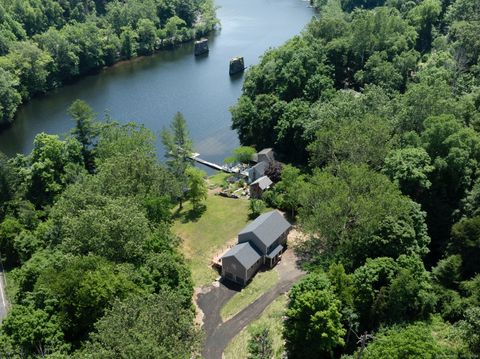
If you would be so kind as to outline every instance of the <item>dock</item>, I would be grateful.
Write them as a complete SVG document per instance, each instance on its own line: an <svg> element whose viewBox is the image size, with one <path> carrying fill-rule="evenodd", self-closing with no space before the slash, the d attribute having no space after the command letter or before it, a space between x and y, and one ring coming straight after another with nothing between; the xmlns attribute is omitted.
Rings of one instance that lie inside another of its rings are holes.
<svg viewBox="0 0 480 359"><path fill-rule="evenodd" d="M196 162L204 165L210 168L227 173L239 173L237 172L239 171L234 168L229 167L225 165L221 165L211 162L210 162L199 157L201 155L198 153L193 153L187 157Z"/></svg>

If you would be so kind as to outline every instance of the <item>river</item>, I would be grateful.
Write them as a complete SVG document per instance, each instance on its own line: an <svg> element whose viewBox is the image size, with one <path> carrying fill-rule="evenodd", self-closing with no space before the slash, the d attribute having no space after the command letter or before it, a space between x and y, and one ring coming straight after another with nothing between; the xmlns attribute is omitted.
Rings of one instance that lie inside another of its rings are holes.
<svg viewBox="0 0 480 359"><path fill-rule="evenodd" d="M102 119L105 112L121 123L132 121L142 124L156 133L169 124L175 112L180 111L185 115L195 149L204 159L221 163L238 144L236 133L230 129L231 117L228 109L235 103L241 93L243 76L230 77L228 73L229 59L235 56L244 56L247 66L257 63L260 57L268 48L278 46L301 31L315 13L306 1L298 0L217 0L217 15L221 22L221 29L209 35L209 56L197 58L193 56L193 43L184 44L173 50L163 51L152 56L121 63L106 69L95 75L88 76L43 96L34 99L21 107L12 126L0 133L0 151L10 156L20 153L28 153L32 148L36 133L67 134L73 125L65 111L75 99L86 100ZM158 140L159 153L163 152Z"/></svg>

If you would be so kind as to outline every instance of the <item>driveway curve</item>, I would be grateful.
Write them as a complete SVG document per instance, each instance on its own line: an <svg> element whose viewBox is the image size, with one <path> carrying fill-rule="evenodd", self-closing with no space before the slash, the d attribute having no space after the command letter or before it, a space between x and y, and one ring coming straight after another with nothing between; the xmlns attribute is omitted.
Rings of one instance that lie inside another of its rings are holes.
<svg viewBox="0 0 480 359"><path fill-rule="evenodd" d="M297 280L298 281L305 273L298 269L293 251L289 249L284 254L281 262L277 265L276 269L279 274L279 281L276 286L269 290L243 310L226 322L222 322L220 311L223 306L240 288L231 287L221 284L217 287L212 287L209 291L199 294L197 302L204 315L204 323L203 328L206 334L206 338L202 354L205 359L222 359L223 352L233 338L244 328L254 320L258 318L265 308L277 298L287 292Z"/></svg>

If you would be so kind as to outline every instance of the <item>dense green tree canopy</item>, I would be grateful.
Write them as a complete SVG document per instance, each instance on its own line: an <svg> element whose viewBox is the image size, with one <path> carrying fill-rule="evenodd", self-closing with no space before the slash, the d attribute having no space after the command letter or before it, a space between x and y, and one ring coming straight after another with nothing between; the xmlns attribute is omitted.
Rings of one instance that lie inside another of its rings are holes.
<svg viewBox="0 0 480 359"><path fill-rule="evenodd" d="M305 279L290 291L289 297L290 299L286 313L287 318L285 323L284 334L286 341L286 347L289 357L296 358L302 358L320 355L326 356L330 356L336 348L345 344L343 338L345 331L341 323L340 302L332 291L328 279L313 275Z"/></svg>
<svg viewBox="0 0 480 359"><path fill-rule="evenodd" d="M65 194L65 199L61 199L53 210L52 217L59 235L62 251L79 255L86 255L90 253L102 256L112 261L121 262L138 262L145 256L145 242L150 232L147 218L139 206L129 199L113 199L109 197L102 196L92 199L86 199L82 187L73 187ZM91 202L82 205L81 200ZM80 193L73 193L79 189Z"/></svg>
<svg viewBox="0 0 480 359"><path fill-rule="evenodd" d="M408 194L414 197L424 190L429 188L431 185L429 178L429 174L435 169L431 164L431 159L427 152L422 148L410 147L391 151L385 159L384 172L389 178L397 184L404 194Z"/></svg>
<svg viewBox="0 0 480 359"><path fill-rule="evenodd" d="M395 359L406 358L434 358L456 354L454 348L449 347L450 343L446 344L440 342L439 338L443 333L439 335L435 332L436 328L420 322L403 327L394 327L382 331L376 336L374 340L367 348L364 353L364 357L372 359L389 358Z"/></svg>
<svg viewBox="0 0 480 359"><path fill-rule="evenodd" d="M182 309L177 296L167 291L163 291L158 294L145 297L133 296L123 302L117 301L112 308L96 325L96 331L91 337L84 350L79 353L78 358L130 358L134 357L149 358L186 358L191 358L191 353L196 351L199 339L199 332L191 326L191 322L193 318L190 310Z"/></svg>
<svg viewBox="0 0 480 359"><path fill-rule="evenodd" d="M50 135L43 133L39 133L35 138L32 153L26 159L27 167L22 170L23 182L24 180L27 192L27 198L38 206L50 205L54 201L55 197L63 191L68 184L76 180L82 172L81 167L82 160L81 149L81 144L74 139L61 140L57 135Z"/></svg>
<svg viewBox="0 0 480 359"><path fill-rule="evenodd" d="M452 239L450 244L449 242L449 253L461 254L463 266L462 267L464 274L467 277L480 273L480 265L476 259L480 252L480 215L472 218L463 220L455 224L452 229Z"/></svg>
<svg viewBox="0 0 480 359"><path fill-rule="evenodd" d="M371 171L364 166L344 165L337 168L333 167L324 171L317 171L308 183L302 197L302 207L300 211L300 219L305 229L309 231L313 237L307 245L305 254L314 260L318 260L322 251L341 258L346 266L354 268L364 262L366 258L388 256L395 258L401 254L418 254L423 255L427 253L429 240L424 219L424 214L416 203L404 196L400 192L385 176Z"/></svg>
<svg viewBox="0 0 480 359"><path fill-rule="evenodd" d="M64 331L66 338L76 343L80 340L85 338L86 334L93 329L93 325L103 314L106 309L110 307L115 298L124 298L138 291L137 287L134 282L135 278L133 268L127 265L114 265L101 257L91 256L64 258L58 263L53 263L40 274L34 289L34 295L36 301L43 301L46 310L52 313L58 313L61 327Z"/></svg>
<svg viewBox="0 0 480 359"><path fill-rule="evenodd" d="M0 344L0 351L14 353L18 347L25 353L33 353L38 356L44 356L53 353L66 353L69 348L68 344L64 340L58 317L55 315L52 316L43 310L39 309L34 309L27 306L18 305L14 307L8 317L2 324L2 328L0 334L1 343Z"/></svg>

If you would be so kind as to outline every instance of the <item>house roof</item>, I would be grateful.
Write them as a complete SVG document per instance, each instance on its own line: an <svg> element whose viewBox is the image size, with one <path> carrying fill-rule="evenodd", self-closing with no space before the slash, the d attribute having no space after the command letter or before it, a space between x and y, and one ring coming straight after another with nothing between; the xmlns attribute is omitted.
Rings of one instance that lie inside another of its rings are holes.
<svg viewBox="0 0 480 359"><path fill-rule="evenodd" d="M258 252L248 241L244 243L238 244L233 247L226 253L222 257L222 259L228 257L235 257L241 265L247 269L257 262L257 260L261 258L261 256Z"/></svg>
<svg viewBox="0 0 480 359"><path fill-rule="evenodd" d="M282 245L278 245L278 246L274 248L271 252L266 255L266 258L270 259L273 258L282 251L284 247Z"/></svg>
<svg viewBox="0 0 480 359"><path fill-rule="evenodd" d="M266 148L264 149L263 149L259 152L254 154L252 157L252 161L254 162L265 161L266 158L269 161L273 161L274 159L274 153L272 148Z"/></svg>
<svg viewBox="0 0 480 359"><path fill-rule="evenodd" d="M257 177L259 177L263 176L268 166L268 162L263 161L258 163L254 166L252 168L255 173Z"/></svg>
<svg viewBox="0 0 480 359"><path fill-rule="evenodd" d="M274 210L263 214L258 217L253 221L246 226L239 234L240 235L250 233L254 234L264 245L268 247L276 240L287 230L292 226L283 216L278 210Z"/></svg>
<svg viewBox="0 0 480 359"><path fill-rule="evenodd" d="M258 184L260 188L260 189L264 190L270 187L273 183L268 176L264 176L251 183L251 185Z"/></svg>
<svg viewBox="0 0 480 359"><path fill-rule="evenodd" d="M258 154L269 154L274 151L273 150L272 148L271 148L264 148L266 149L262 149Z"/></svg>

